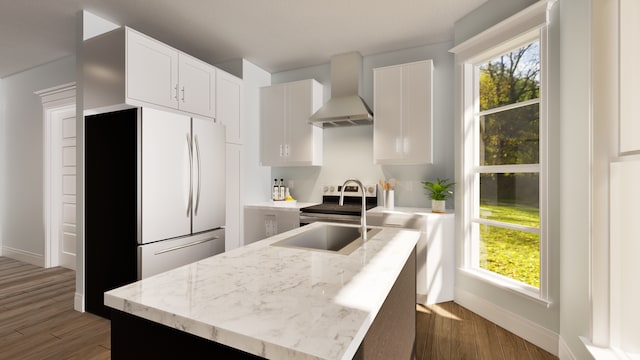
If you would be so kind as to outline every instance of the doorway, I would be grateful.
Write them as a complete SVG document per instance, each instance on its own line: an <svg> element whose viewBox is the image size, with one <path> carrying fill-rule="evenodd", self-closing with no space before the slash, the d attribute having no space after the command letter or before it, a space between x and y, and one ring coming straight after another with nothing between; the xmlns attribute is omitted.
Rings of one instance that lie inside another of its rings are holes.
<svg viewBox="0 0 640 360"><path fill-rule="evenodd" d="M77 246L76 221L76 102L75 82L46 89L36 92L41 98L43 106L44 138L44 201L45 235L45 268L59 266L76 270L76 250Z"/></svg>

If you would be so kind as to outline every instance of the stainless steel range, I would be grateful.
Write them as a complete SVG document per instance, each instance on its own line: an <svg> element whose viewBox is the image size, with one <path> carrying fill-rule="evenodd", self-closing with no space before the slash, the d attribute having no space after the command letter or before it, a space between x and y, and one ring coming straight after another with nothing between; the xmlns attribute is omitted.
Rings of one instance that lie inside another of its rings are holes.
<svg viewBox="0 0 640 360"><path fill-rule="evenodd" d="M324 185L321 187L323 195L321 204L303 208L301 209L300 218L300 226L306 225L315 222L334 222L352 224L360 224L361 219L362 195L360 188L356 185L346 185L344 191L344 205L340 207L339 202L342 185ZM364 185L366 196L366 209L369 210L377 206L377 185Z"/></svg>

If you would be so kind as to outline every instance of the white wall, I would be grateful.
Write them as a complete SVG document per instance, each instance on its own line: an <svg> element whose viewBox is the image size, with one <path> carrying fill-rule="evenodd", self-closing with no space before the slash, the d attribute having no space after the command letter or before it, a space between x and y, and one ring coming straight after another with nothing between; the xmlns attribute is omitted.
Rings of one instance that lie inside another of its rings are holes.
<svg viewBox="0 0 640 360"><path fill-rule="evenodd" d="M425 46L363 57L362 97L373 110L373 68L428 59L434 59L434 163L430 165L400 166L382 166L373 164L373 125L324 129L324 158L322 167L284 167L272 168L271 178L283 178L294 183L291 187L292 195L302 201L321 201L320 185L340 183L350 177L359 178L364 182L376 184L382 178L399 180L395 201L396 206L430 207L430 202L420 182L438 177L454 179L453 116L453 56L447 51L452 45L451 41ZM330 64L316 66L273 74L273 84L312 78L323 84L325 102L330 98Z"/></svg>
<svg viewBox="0 0 640 360"><path fill-rule="evenodd" d="M33 92L35 91L75 81L75 56L63 58L5 78L0 83L2 99L5 109L2 118L3 147L1 155L4 166L1 173L2 195L0 218L4 255L16 252L26 260L32 262L43 261L44 249L43 196L43 112L40 97Z"/></svg>

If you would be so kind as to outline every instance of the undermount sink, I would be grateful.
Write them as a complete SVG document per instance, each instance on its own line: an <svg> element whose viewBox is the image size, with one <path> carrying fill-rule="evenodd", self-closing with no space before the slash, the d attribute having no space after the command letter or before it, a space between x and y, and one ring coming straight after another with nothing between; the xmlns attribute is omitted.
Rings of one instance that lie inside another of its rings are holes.
<svg viewBox="0 0 640 360"><path fill-rule="evenodd" d="M271 245L276 246L317 250L325 251L347 255L361 246L363 242L360 231L360 227L352 227L329 224L315 227L274 243ZM367 237L370 238L380 231L380 229L373 229L367 228Z"/></svg>

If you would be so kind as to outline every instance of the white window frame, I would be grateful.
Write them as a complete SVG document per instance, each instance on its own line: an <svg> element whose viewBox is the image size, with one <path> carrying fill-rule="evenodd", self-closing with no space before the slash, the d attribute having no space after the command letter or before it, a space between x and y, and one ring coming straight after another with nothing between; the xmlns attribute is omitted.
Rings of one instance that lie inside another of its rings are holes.
<svg viewBox="0 0 640 360"><path fill-rule="evenodd" d="M548 133L547 128L547 37L548 11L555 1L551 0L536 3L518 13L451 49L455 55L459 81L460 130L458 134L462 151L459 157L458 178L459 191L462 195L461 200L458 204L460 220L458 224L458 242L462 245L461 262L462 270L476 278L542 303L549 306L548 289L547 182L547 165L548 161L547 144ZM540 220L540 287L537 288L478 267L478 240L478 224L489 220L479 221L476 211L479 201L479 182L474 179L478 176L477 153L479 148L478 109L476 105L479 92L477 77L477 66L499 56L537 40L540 42L540 154L539 165L519 165L491 166L492 171L498 172L519 167L519 172L539 172Z"/></svg>

